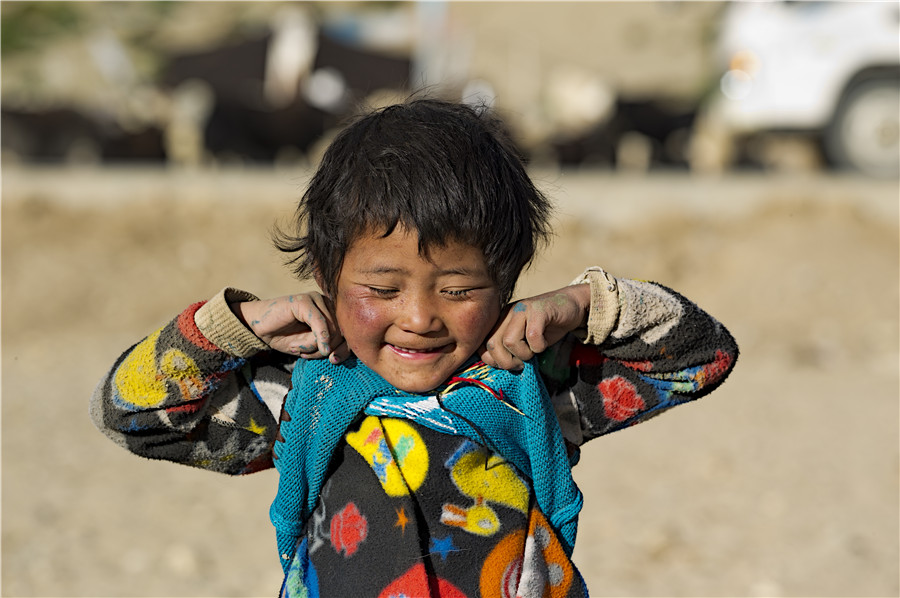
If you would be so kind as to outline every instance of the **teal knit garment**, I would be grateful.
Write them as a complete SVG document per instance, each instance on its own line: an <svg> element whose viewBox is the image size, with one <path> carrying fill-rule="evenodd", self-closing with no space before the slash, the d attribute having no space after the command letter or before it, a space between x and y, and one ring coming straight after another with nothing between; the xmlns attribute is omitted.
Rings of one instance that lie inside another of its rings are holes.
<svg viewBox="0 0 900 598"><path fill-rule="evenodd" d="M270 518L276 529L278 547L283 568L287 569L306 520L315 509L333 452L350 426L362 413L407 419L444 433L464 436L489 448L514 465L530 479L539 508L556 531L568 555L573 551L577 529L577 518L582 506L582 496L571 476L571 467L557 419L545 387L534 362L528 362L522 372L510 372L470 361L445 387L437 388L434 395L420 395L398 390L361 362L352 358L338 365L322 360L298 360L293 372L291 390L286 398L279 439L274 448L275 464L280 476L277 495L270 509Z"/></svg>

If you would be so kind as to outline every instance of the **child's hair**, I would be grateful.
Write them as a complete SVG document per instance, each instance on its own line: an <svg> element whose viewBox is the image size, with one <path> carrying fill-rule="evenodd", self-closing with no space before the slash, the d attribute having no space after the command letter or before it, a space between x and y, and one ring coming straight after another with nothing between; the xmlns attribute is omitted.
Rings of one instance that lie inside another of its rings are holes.
<svg viewBox="0 0 900 598"><path fill-rule="evenodd" d="M296 234L275 233L275 244L281 251L297 254L288 262L301 279L317 273L325 293L334 294L343 259L353 241L362 234L390 235L398 224L418 233L419 251L426 256L430 247L456 241L481 248L490 274L498 286L503 303L509 302L522 269L531 262L538 246L549 237L550 204L528 177L520 156L498 120L487 110L431 99L420 99L380 109L356 120L335 137L296 210Z"/></svg>

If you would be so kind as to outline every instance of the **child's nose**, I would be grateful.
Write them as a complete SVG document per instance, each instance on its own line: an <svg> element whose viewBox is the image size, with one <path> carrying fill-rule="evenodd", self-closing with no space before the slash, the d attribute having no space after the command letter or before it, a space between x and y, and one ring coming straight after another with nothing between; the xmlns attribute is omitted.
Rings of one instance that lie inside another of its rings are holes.
<svg viewBox="0 0 900 598"><path fill-rule="evenodd" d="M423 334L437 332L443 328L443 324L438 312L432 302L427 299L421 298L409 300L404 307L402 316L399 322L400 326L405 330L417 334Z"/></svg>

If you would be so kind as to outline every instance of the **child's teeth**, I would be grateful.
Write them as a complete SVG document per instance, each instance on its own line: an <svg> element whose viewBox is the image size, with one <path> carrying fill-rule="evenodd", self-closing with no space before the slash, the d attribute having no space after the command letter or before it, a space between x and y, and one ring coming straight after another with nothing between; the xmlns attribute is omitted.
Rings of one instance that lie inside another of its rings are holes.
<svg viewBox="0 0 900 598"><path fill-rule="evenodd" d="M427 353L432 351L429 349L414 349L402 347L397 347L401 350L405 352L414 353Z"/></svg>

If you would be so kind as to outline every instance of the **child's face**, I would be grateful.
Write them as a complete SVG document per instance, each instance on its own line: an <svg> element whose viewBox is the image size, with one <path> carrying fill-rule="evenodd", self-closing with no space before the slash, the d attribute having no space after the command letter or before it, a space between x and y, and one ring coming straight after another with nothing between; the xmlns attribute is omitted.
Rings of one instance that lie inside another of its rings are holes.
<svg viewBox="0 0 900 598"><path fill-rule="evenodd" d="M480 346L498 319L501 307L499 289L490 276L481 249L456 242L430 249L427 259L419 254L417 234L399 226L388 237L364 235L355 240L346 254L336 287L335 308L337 321L348 346L360 360L397 388L411 392L427 392L445 382Z"/></svg>

